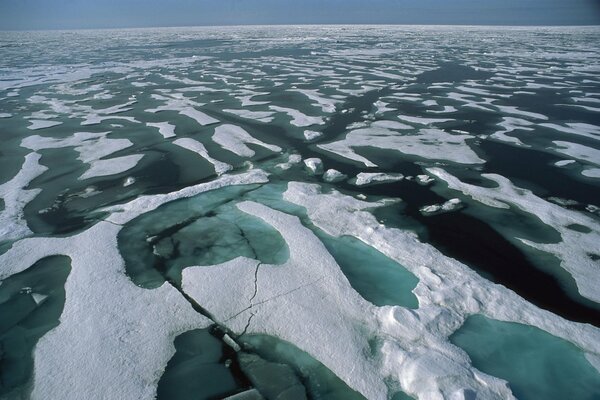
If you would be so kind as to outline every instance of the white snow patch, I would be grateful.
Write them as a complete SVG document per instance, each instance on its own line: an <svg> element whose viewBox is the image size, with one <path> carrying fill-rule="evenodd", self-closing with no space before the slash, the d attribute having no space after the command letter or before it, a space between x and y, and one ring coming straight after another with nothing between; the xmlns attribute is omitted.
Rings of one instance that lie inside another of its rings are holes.
<svg viewBox="0 0 600 400"><path fill-rule="evenodd" d="M151 123L150 122L145 124L148 126L158 128L159 132L165 139L173 137L175 137L175 125L170 124L169 122L165 122Z"/></svg>
<svg viewBox="0 0 600 400"><path fill-rule="evenodd" d="M60 125L63 123L59 121L43 120L29 120L30 124L27 128L31 130L36 130L48 128Z"/></svg>
<svg viewBox="0 0 600 400"><path fill-rule="evenodd" d="M304 136L306 141L310 141L315 140L323 135L323 133L321 132L309 130L305 130L304 132Z"/></svg>
<svg viewBox="0 0 600 400"><path fill-rule="evenodd" d="M316 106L320 106L323 112L330 113L334 112L338 103L342 101L330 98L323 97L317 90L299 89L288 89L291 91L295 91L303 94L310 99L314 101Z"/></svg>
<svg viewBox="0 0 600 400"><path fill-rule="evenodd" d="M271 122L273 120L273 116L274 112L264 111L255 111L244 109L225 109L222 111L232 114L236 115L242 118L256 120L260 122L267 123Z"/></svg>
<svg viewBox="0 0 600 400"><path fill-rule="evenodd" d="M586 169L585 169L580 173L584 176L591 178L600 178L600 168L588 168Z"/></svg>
<svg viewBox="0 0 600 400"><path fill-rule="evenodd" d="M213 165L215 169L216 175L221 175L226 172L232 169L232 166L228 164L215 159L210 156L207 150L203 144L193 139L189 138L181 138L174 141L173 144L180 146L196 153L205 159Z"/></svg>
<svg viewBox="0 0 600 400"><path fill-rule="evenodd" d="M9 240L15 240L31 234L31 232L24 217L23 210L26 204L35 198L42 189L25 189L31 181L45 172L48 168L39 164L40 154L33 152L27 155L19 172L11 180L0 185L0 196L4 202L4 208L0 213L0 241Z"/></svg>
<svg viewBox="0 0 600 400"><path fill-rule="evenodd" d="M344 180L348 177L347 176L339 171L334 169L328 169L323 175L323 181L332 183L339 182Z"/></svg>
<svg viewBox="0 0 600 400"><path fill-rule="evenodd" d="M292 118L291 124L295 126L301 127L305 127L313 125L321 125L325 123L322 117L317 117L309 116L295 109L287 108L272 105L268 107L275 111L285 113Z"/></svg>
<svg viewBox="0 0 600 400"><path fill-rule="evenodd" d="M558 167L563 167L571 164L576 163L576 161L571 159L567 159L569 160L562 160L555 162L555 164L554 165Z"/></svg>
<svg viewBox="0 0 600 400"><path fill-rule="evenodd" d="M485 162L464 142L472 137L468 135L455 135L436 129L421 129L415 134L401 134L385 128L377 127L371 127L350 131L344 139L330 143L317 145L319 148L362 163L369 168L377 165L354 151L354 147L363 147L367 146L398 151L405 154L418 156L430 160L445 160L462 164L479 164Z"/></svg>
<svg viewBox="0 0 600 400"><path fill-rule="evenodd" d="M385 173L381 172L377 173L372 173L360 172L355 178L351 180L351 183L357 186L371 185L373 184L394 182L402 180L405 177L399 173Z"/></svg>
<svg viewBox="0 0 600 400"><path fill-rule="evenodd" d="M436 204L422 207L419 211L424 215L428 216L431 215L435 215L441 213L453 211L462 208L462 204L459 198L453 198L441 204Z"/></svg>
<svg viewBox="0 0 600 400"><path fill-rule="evenodd" d="M309 158L304 160L305 167L307 168L312 175L318 175L323 173L323 163L321 159L319 158Z"/></svg>
<svg viewBox="0 0 600 400"><path fill-rule="evenodd" d="M419 300L419 309L409 310L399 307L381 307L375 312L379 327L373 335L380 345L376 353L367 352L350 364L340 361L331 366L323 362L349 384L368 398L385 398L372 392L362 391L357 380L367 380L366 375L352 373L347 371L370 362L373 357L378 363L375 369L382 379L390 379L399 383L405 393L418 398L451 398L469 388L481 399L513 399L506 383L473 368L467 355L448 342L448 337L461 326L466 317L473 314L482 314L490 318L535 326L576 345L586 354L597 356L600 352L600 330L588 324L573 323L530 304L505 287L493 284L456 260L445 256L432 246L420 242L414 233L382 226L368 210L384 205L384 202L369 203L332 191L326 194L321 193L318 185L290 182L283 199L304 207L312 223L329 234L337 237L347 235L356 237L401 264L419 278L419 283L413 291ZM316 350L307 350L322 362L326 359L333 344L325 343ZM345 292L329 284L323 299L346 297ZM319 321L319 332L328 330L333 324L327 316ZM364 326L371 315L363 311L355 322ZM298 327L284 319L283 325L294 325L289 328L278 328L277 332ZM314 334L307 340L314 346ZM323 310L320 304L309 308ZM372 388L375 381L364 385ZM362 336L371 334L363 331Z"/></svg>
<svg viewBox="0 0 600 400"><path fill-rule="evenodd" d="M132 155L108 159L101 159L133 145L128 139L112 139L105 137L111 132L101 132L97 133L89 132L77 132L73 136L61 139L43 137L36 135L25 138L22 142L21 146L37 151L42 149L72 147L79 153L78 159L85 163L90 164L90 168L78 179L83 179L120 173L124 172L134 167L144 155Z"/></svg>
<svg viewBox="0 0 600 400"><path fill-rule="evenodd" d="M563 154L581 161L583 161L596 166L600 166L600 150L590 147L575 143L568 142L562 141L553 141L552 143L559 147L551 149L554 151Z"/></svg>
<svg viewBox="0 0 600 400"><path fill-rule="evenodd" d="M519 238L524 244L548 253L552 254L561 260L561 266L572 275L581 295L595 302L600 302L600 293L597 289L600 285L600 276L597 272L598 266L588 255L588 251L597 247L600 242L600 227L596 221L586 215L549 202L535 195L531 191L514 186L507 178L494 174L481 174L484 178L494 181L499 185L493 188L480 187L462 182L447 172L439 168L427 168L428 172L447 183L450 189L459 191L477 201L492 207L501 208L509 208L512 204L523 212L533 214L545 224L555 229L561 234L562 242L549 244L533 242L525 239ZM573 224L577 224L589 227L591 231L587 233L580 232L567 228Z"/></svg>
<svg viewBox="0 0 600 400"><path fill-rule="evenodd" d="M267 144L253 137L241 127L229 124L225 124L217 127L212 137L213 141L223 147L223 148L243 157L254 157L255 151L246 146L246 143L256 144L277 153L282 150L279 146Z"/></svg>

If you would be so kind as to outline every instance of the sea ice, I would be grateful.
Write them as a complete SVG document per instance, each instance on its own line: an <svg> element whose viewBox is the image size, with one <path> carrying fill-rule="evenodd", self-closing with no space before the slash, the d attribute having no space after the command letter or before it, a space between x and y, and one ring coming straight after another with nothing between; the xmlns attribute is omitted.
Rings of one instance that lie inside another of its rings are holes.
<svg viewBox="0 0 600 400"><path fill-rule="evenodd" d="M107 160L103 158L133 145L128 139L111 139L106 136L111 132L78 132L71 136L63 139L49 138L35 135L27 137L22 141L22 146L31 149L35 151L52 148L74 147L79 154L79 160L90 165L89 169L79 178L83 179L120 173L124 172L134 167L144 155L132 155L114 158Z"/></svg>
<svg viewBox="0 0 600 400"><path fill-rule="evenodd" d="M215 159L210 156L207 150L203 144L193 139L189 138L181 138L174 141L173 143L181 147L185 148L198 154L209 162L214 166L216 174L221 175L226 172L232 169L232 166L228 164Z"/></svg>
<svg viewBox="0 0 600 400"><path fill-rule="evenodd" d="M355 152L354 147L373 147L393 150L431 160L444 160L464 164L479 164L485 162L464 142L472 137L468 135L458 135L450 134L438 129L420 129L416 134L401 134L385 128L377 127L370 127L350 131L344 139L330 143L317 145L322 149L364 164L369 168L377 165Z"/></svg>
<svg viewBox="0 0 600 400"><path fill-rule="evenodd" d="M148 122L150 123L146 123L147 126L154 127L159 129L159 133L166 139L168 138L175 137L175 125L170 124L169 122L164 122L152 123Z"/></svg>
<svg viewBox="0 0 600 400"><path fill-rule="evenodd" d="M11 240L18 239L31 234L23 214L23 210L26 204L35 198L42 189L25 189L31 181L45 172L48 168L39 163L41 156L40 154L33 152L27 155L19 172L11 180L0 185L0 196L3 200L4 204L4 209L0 211L0 241Z"/></svg>
<svg viewBox="0 0 600 400"><path fill-rule="evenodd" d="M214 142L222 146L223 148L243 157L254 157L255 152L246 145L247 143L258 145L268 149L274 152L280 152L281 148L278 146L265 143L253 137L241 127L229 124L225 124L219 126L216 128L212 138Z"/></svg>
<svg viewBox="0 0 600 400"><path fill-rule="evenodd" d="M43 120L29 120L30 124L27 128L31 130L36 130L43 129L60 125L63 123L59 121Z"/></svg>
<svg viewBox="0 0 600 400"><path fill-rule="evenodd" d="M446 183L450 189L458 191L487 206L507 209L514 205L524 213L532 213L544 223L559 232L562 238L561 243L537 243L526 239L518 238L525 244L537 249L554 255L561 260L561 266L573 276L580 294L593 301L600 303L600 294L597 289L600 285L600 277L597 273L597 263L588 256L590 249L596 249L600 239L600 231L595 220L579 212L566 209L558 205L553 204L537 196L528 190L517 187L505 177L494 174L481 174L485 178L493 181L499 186L492 188L481 187L462 182L447 172L439 168L428 168L427 171ZM578 224L589 228L589 232L579 232L568 228L573 224Z"/></svg>
<svg viewBox="0 0 600 400"><path fill-rule="evenodd" d="M332 183L339 182L344 180L348 177L347 176L339 171L334 169L328 169L323 175L323 181Z"/></svg>
<svg viewBox="0 0 600 400"><path fill-rule="evenodd" d="M402 180L405 177L399 173L381 173L383 172L375 173L371 173L361 172L353 179L351 181L354 185L359 186L371 185L373 184L394 182Z"/></svg>
<svg viewBox="0 0 600 400"><path fill-rule="evenodd" d="M324 169L322 160L319 158L309 158L304 160L305 167L307 168L312 175L317 175L322 174Z"/></svg>
<svg viewBox="0 0 600 400"><path fill-rule="evenodd" d="M290 123L295 126L301 127L305 127L313 125L321 125L325 123L322 117L315 117L309 116L297 110L272 105L268 107L275 111L285 113L291 117L292 119Z"/></svg>
<svg viewBox="0 0 600 400"><path fill-rule="evenodd" d="M222 111L232 114L236 115L242 118L250 119L265 123L270 123L273 119L274 112L264 111L255 111L244 109L225 109Z"/></svg>
<svg viewBox="0 0 600 400"><path fill-rule="evenodd" d="M309 130L305 130L304 132L304 136L306 141L311 141L316 139L322 136L324 134L321 132Z"/></svg>
<svg viewBox="0 0 600 400"><path fill-rule="evenodd" d="M493 399L513 398L504 384L472 368L467 356L448 344L447 338L461 325L465 317L472 314L484 314L494 319L532 325L575 344L584 351L589 360L600 355L600 331L590 325L570 322L532 305L502 286L493 284L454 259L446 257L430 245L419 242L416 234L382 226L367 210L383 205L381 202L369 203L333 191L323 194L317 185L295 182L290 182L284 198L288 201L305 207L312 223L332 236L352 235L370 245L405 267L420 279L414 292L419 300L418 310L409 310L398 307L382 307L378 309L379 330L386 338L380 337L380 362L383 367L382 373L387 374L401 384L403 392L422 398L450 398L465 390L475 392L478 398ZM345 374L335 371L344 380Z"/></svg>
<svg viewBox="0 0 600 400"><path fill-rule="evenodd" d="M586 162L595 166L600 166L600 150L580 144L562 141L553 141L552 143L559 147L552 148L553 151L563 154L581 161Z"/></svg>
<svg viewBox="0 0 600 400"><path fill-rule="evenodd" d="M457 198L453 198L441 204L436 204L422 207L419 211L424 215L428 216L456 210L462 207L461 201Z"/></svg>

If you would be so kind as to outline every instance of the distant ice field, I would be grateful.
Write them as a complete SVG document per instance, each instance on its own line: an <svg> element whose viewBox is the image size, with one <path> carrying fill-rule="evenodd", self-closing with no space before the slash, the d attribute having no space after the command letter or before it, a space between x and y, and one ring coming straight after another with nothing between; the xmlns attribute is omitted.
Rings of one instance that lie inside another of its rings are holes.
<svg viewBox="0 0 600 400"><path fill-rule="evenodd" d="M397 399L596 399L600 391L600 27L254 26L0 33L0 399L188 399L192 398Z"/></svg>

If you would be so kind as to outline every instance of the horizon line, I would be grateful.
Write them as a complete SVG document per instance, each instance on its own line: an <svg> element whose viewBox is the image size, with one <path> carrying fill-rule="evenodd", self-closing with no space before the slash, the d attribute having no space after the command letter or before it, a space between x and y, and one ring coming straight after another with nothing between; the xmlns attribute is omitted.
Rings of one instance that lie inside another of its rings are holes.
<svg viewBox="0 0 600 400"><path fill-rule="evenodd" d="M368 27L366 26L397 27L466 27L515 28L600 28L600 24L531 24L527 25L519 24L455 24L451 23L443 24L422 24L400 23L395 24L385 23L299 23L289 24L285 23L279 24L253 24L223 24L175 25L135 26L93 27L56 28L24 29L4 29L0 28L0 32L19 32L76 31L115 30L132 30L155 29L197 28L214 28L257 27L273 27L296 26L320 26L324 27L329 26Z"/></svg>

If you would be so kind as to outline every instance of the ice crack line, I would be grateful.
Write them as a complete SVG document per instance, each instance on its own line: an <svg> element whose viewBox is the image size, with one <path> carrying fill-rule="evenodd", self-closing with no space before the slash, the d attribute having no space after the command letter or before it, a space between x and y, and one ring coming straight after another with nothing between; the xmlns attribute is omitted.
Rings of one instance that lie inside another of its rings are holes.
<svg viewBox="0 0 600 400"><path fill-rule="evenodd" d="M225 323L235 318L244 312L253 308L253 307L261 305L281 297L283 297L293 293L306 287L314 285L323 280L326 276L321 276L321 277L297 287L288 291L271 297L256 303L252 303L247 307L241 310L235 314L224 321ZM254 298L257 293L252 297ZM257 270L258 272L258 267Z"/></svg>

